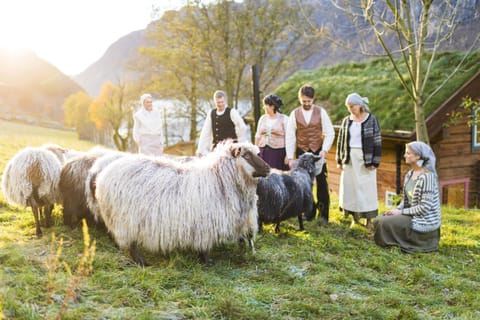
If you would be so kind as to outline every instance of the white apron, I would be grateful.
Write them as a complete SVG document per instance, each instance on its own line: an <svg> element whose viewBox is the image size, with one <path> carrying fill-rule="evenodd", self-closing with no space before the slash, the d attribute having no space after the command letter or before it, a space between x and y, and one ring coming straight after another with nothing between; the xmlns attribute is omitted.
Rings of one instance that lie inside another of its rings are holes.
<svg viewBox="0 0 480 320"><path fill-rule="evenodd" d="M343 165L343 169L340 178L339 201L339 206L346 210L359 213L373 211L378 209L377 187L376 170L370 170L365 167L363 157L363 153L361 148L351 148L350 153L350 160L348 164Z"/></svg>
<svg viewBox="0 0 480 320"><path fill-rule="evenodd" d="M139 138L139 152L146 155L155 156L161 156L163 153L163 145L162 136L160 135L156 135L142 134Z"/></svg>

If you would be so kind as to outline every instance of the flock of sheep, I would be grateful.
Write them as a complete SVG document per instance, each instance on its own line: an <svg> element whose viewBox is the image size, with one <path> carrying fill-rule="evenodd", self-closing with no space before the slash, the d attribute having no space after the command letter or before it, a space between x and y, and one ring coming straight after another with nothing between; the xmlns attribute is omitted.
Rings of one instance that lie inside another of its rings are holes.
<svg viewBox="0 0 480 320"><path fill-rule="evenodd" d="M2 175L2 190L9 203L31 208L34 216L37 238L42 236L40 221L43 215L46 227L50 226L53 206L57 203L63 206L63 224L74 227L84 218L88 224L106 228L121 249L128 249L133 260L143 267L147 263L140 253L139 247L152 252L166 253L177 250L190 249L198 252L203 262L209 262L208 254L214 245L236 241L248 241L252 249L255 235L263 223L276 223L275 231L279 232L280 222L296 216L302 230L304 217L309 221L316 213L311 189L317 169L315 164L320 158L308 152L299 158L297 167L289 172L274 172L258 155L258 148L250 143L240 143L226 142L204 157L197 158L151 157L139 154L124 153L96 147L86 152L67 150L55 144L23 148L7 164Z"/></svg>

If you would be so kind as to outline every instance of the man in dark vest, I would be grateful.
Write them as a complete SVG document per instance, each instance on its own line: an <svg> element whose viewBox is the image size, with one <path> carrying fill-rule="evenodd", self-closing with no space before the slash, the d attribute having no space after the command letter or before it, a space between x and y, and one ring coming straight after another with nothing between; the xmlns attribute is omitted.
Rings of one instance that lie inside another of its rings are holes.
<svg viewBox="0 0 480 320"><path fill-rule="evenodd" d="M200 136L198 146L196 153L197 156L202 156L213 150L214 147L220 142L227 139L231 139L235 141L245 141L246 125L236 109L229 108L227 105L227 97L225 92L221 91L216 91L213 96L213 100L215 104L216 108L211 110L207 115Z"/></svg>
<svg viewBox="0 0 480 320"><path fill-rule="evenodd" d="M303 85L298 92L298 97L301 105L292 111L289 117L286 133L286 154L289 161L290 169L294 164L294 156L298 157L305 152L311 152L320 156L326 160L326 156L333 143L335 135L332 123L325 109L314 104L315 95L314 88L308 85ZM322 225L328 225L330 199L327 178L327 168L326 161L322 161L323 165L320 174L316 176L317 194L317 206L320 211Z"/></svg>

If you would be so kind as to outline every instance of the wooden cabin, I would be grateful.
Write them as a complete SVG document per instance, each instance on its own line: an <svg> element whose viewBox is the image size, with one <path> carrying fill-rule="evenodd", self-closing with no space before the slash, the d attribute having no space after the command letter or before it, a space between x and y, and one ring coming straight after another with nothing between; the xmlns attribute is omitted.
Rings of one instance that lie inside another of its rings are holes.
<svg viewBox="0 0 480 320"><path fill-rule="evenodd" d="M480 99L480 70L430 115L426 119L430 142L437 159L437 170L441 191L441 202L445 205L468 208L480 208L480 124L471 126L467 123L469 119L465 117L457 123L446 126L450 121L450 114L455 111L462 111L461 106L464 98L468 96L477 101ZM382 133L382 162L377 172L378 194L378 199L386 203L390 197L401 193L404 175L409 168L405 163L403 158L405 144L416 139L416 132L406 132L397 131ZM329 186L331 191L338 194L339 186L340 171L336 166L335 156L336 150L336 141L327 156L329 173Z"/></svg>

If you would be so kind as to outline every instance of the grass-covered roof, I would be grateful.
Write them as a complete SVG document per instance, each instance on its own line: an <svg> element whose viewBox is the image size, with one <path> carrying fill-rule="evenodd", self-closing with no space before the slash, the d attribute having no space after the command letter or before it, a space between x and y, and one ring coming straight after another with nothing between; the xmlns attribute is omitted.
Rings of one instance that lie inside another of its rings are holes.
<svg viewBox="0 0 480 320"><path fill-rule="evenodd" d="M285 105L282 111L287 114L299 105L297 95L299 87L307 82L316 89L316 102L326 107L334 124L339 124L342 118L349 114L344 104L345 98L349 93L356 92L369 98L370 111L377 116L383 130L406 130L411 131L415 128L413 105L392 67L387 59L379 59L364 63L348 63L319 69L312 71L298 71L277 88L276 93L283 98ZM476 51L468 57L460 69L452 79L429 100L425 107L427 117L480 69L480 51ZM426 88L426 97L443 83L456 67L465 54L458 52L447 52L438 55L432 67L430 79Z"/></svg>

